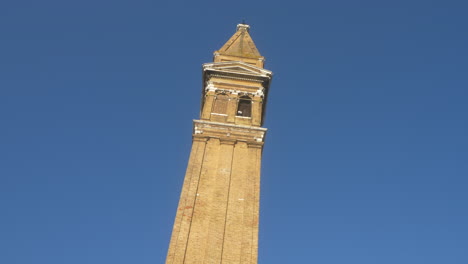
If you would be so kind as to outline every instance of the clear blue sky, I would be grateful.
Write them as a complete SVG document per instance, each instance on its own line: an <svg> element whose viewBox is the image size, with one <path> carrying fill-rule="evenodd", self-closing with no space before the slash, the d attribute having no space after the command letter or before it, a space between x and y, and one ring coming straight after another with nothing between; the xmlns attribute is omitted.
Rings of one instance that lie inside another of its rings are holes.
<svg viewBox="0 0 468 264"><path fill-rule="evenodd" d="M213 53L234 33L236 25L245 18L259 50L267 59L266 68L274 72L265 126L269 129L263 156L259 264L311 263L330 264L415 264L468 264L468 51L468 3L464 1L399 0L391 1L144 1L88 1L7 1L0 2L0 264L93 264L164 263L166 252L190 149L192 120L198 117L201 85L201 64L211 61Z"/></svg>

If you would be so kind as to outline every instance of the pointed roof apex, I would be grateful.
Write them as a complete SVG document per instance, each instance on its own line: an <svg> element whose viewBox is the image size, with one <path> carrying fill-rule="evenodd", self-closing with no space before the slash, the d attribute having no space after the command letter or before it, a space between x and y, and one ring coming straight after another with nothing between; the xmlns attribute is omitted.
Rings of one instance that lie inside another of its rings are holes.
<svg viewBox="0 0 468 264"><path fill-rule="evenodd" d="M238 24L237 27L237 31L242 30L246 30L248 32L250 28L250 26L246 24L242 23L243 24Z"/></svg>
<svg viewBox="0 0 468 264"><path fill-rule="evenodd" d="M237 30L235 34L216 52L214 56L219 55L231 56L243 58L258 59L263 59L256 47L249 33L250 26L242 23L237 25Z"/></svg>

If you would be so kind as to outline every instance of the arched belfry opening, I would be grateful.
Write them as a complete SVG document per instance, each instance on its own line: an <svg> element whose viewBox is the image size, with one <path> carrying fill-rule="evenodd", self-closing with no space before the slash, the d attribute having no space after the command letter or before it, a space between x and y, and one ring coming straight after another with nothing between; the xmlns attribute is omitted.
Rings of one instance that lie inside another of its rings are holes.
<svg viewBox="0 0 468 264"><path fill-rule="evenodd" d="M238 105L236 114L237 116L246 117L251 117L252 107L252 100L250 97L246 96L242 96L239 98Z"/></svg>

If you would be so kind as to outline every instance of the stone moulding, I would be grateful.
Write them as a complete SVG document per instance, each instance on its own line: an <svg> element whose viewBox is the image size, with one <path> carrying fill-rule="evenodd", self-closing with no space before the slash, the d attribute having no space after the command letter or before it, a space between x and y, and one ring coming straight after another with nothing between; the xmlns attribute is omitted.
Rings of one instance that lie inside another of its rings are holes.
<svg viewBox="0 0 468 264"><path fill-rule="evenodd" d="M245 75L251 77L261 77L272 78L272 72L268 70L254 66L244 62L240 61L232 61L228 62L221 62L207 63L203 64L203 72L210 71L222 73L233 73L241 75Z"/></svg>
<svg viewBox="0 0 468 264"><path fill-rule="evenodd" d="M194 123L193 134L194 137L205 137L225 139L233 138L239 141L244 141L250 143L263 144L267 130L266 128L240 125L222 123L207 121L197 120L193 120Z"/></svg>

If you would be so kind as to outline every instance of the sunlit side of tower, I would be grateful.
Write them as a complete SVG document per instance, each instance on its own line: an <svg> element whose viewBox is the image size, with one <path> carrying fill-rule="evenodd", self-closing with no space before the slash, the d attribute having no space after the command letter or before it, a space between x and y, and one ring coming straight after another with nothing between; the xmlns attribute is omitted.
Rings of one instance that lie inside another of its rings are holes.
<svg viewBox="0 0 468 264"><path fill-rule="evenodd" d="M194 120L193 143L173 229L166 264L210 263L223 264L234 263L257 264L259 211L260 174L261 158L266 129L261 127L264 121L266 101L273 72L263 69L264 59L258 51L249 33L249 25L239 24L236 32L221 49L214 53L214 62L203 64L203 86L200 119Z"/></svg>

